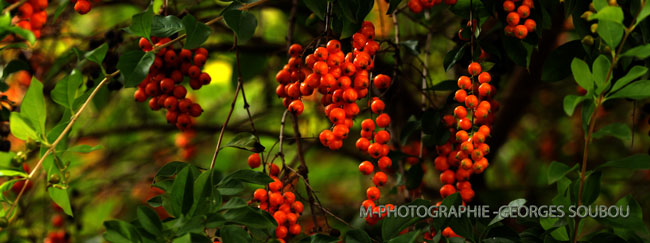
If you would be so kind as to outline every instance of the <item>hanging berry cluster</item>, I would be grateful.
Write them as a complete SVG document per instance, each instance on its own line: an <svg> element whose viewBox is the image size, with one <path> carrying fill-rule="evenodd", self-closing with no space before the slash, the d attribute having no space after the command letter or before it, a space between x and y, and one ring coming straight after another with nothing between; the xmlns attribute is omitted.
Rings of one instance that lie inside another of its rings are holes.
<svg viewBox="0 0 650 243"><path fill-rule="evenodd" d="M536 23L533 19L529 19L531 9L534 8L534 4L533 0L505 0L503 3L503 10L507 13L506 20L508 24L504 29L506 36L513 36L519 39L524 39L529 33L533 32L536 28ZM522 2L517 8L515 2Z"/></svg>
<svg viewBox="0 0 650 243"><path fill-rule="evenodd" d="M373 174L372 181L375 186L369 187L366 191L367 200L361 202L364 208L372 207L374 212L379 209L375 207L375 203L381 196L379 188L385 185L387 181L387 173L392 165L392 160L387 156L390 150L388 144L390 140L390 134L386 129L390 123L390 116L383 112L385 108L385 103L377 97L373 97L370 105L371 111L375 114L379 114L374 121L371 119L364 119L361 124L361 136L356 142L356 147L361 151L369 154L373 159L377 159L376 164L379 170L375 171L375 165L369 161L364 161L360 163L359 170L362 174L367 175ZM384 215L378 216L374 214L365 219L367 223L372 225L376 224L378 220L382 219ZM385 129L376 131L377 127ZM388 208L393 205L387 205Z"/></svg>
<svg viewBox="0 0 650 243"><path fill-rule="evenodd" d="M409 9L414 13L417 14L421 13L424 9L425 8L430 9L436 5L441 4L442 4L443 0L409 0L408 5ZM457 2L457 0L444 0L444 4L449 5L455 5Z"/></svg>
<svg viewBox="0 0 650 243"><path fill-rule="evenodd" d="M281 181L277 177L279 174L279 170L270 170L270 176L274 181L268 184L268 191L261 188L256 190L253 195L253 200L258 203L259 208L270 213L278 224L275 232L276 236L280 242L285 242L289 235L298 235L301 233L302 229L298 222L298 218L302 213L304 209L304 204L296 199L296 195L292 192L293 186L285 187ZM258 159L260 155L256 153L249 157L249 165L252 157L257 156Z"/></svg>
<svg viewBox="0 0 650 243"><path fill-rule="evenodd" d="M157 51L155 59L148 74L143 81L139 84L134 96L136 102L144 102L149 97L149 107L153 110L158 110L164 107L167 111L166 116L168 123L175 124L181 130L185 130L191 128L194 123L194 117L200 116L203 111L199 104L186 97L187 93L186 89L182 84L187 76L189 79L189 84L192 89L197 90L210 83L211 79L210 75L201 71L206 61L209 52L204 48L200 48L193 50L182 49L176 52L170 45ZM155 49L147 39L143 38L139 42L140 48L145 51L151 51ZM169 38L162 38L152 37L152 41L156 43L156 47L171 41Z"/></svg>
<svg viewBox="0 0 650 243"><path fill-rule="evenodd" d="M440 179L443 185L440 190L440 194L444 198L459 191L463 202L469 202L474 198L474 192L469 181L470 174L481 174L489 164L485 157L490 151L489 145L484 142L490 134L490 128L493 121L493 112L498 105L493 99L495 92L494 86L490 85L491 77L488 72L481 72L481 64L472 61L467 70L471 76L461 76L458 80L459 90L455 91L454 100L461 104L455 107L452 115L447 115L442 118L450 130L451 135L449 141L444 145L437 147L438 157L434 159L435 168L441 172Z"/></svg>
<svg viewBox="0 0 650 243"><path fill-rule="evenodd" d="M70 0L74 5L74 10L78 13L83 15L87 13L91 10L92 6L92 4L90 0ZM98 3L101 0L92 0L92 2Z"/></svg>
<svg viewBox="0 0 650 243"><path fill-rule="evenodd" d="M17 11L17 15L12 19L12 24L18 27L23 29L30 30L34 35L38 39L41 35L41 30L46 22L47 18L47 14L45 10L49 4L47 0L29 0L18 7ZM13 3L17 2L17 0L8 0L8 2Z"/></svg>

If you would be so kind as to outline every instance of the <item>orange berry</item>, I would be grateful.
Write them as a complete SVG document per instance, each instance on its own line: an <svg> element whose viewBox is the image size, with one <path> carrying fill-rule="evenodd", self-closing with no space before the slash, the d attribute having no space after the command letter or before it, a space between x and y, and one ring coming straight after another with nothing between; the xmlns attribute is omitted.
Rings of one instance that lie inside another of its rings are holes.
<svg viewBox="0 0 650 243"><path fill-rule="evenodd" d="M455 193L456 191L455 187L452 185L447 184L447 185L442 186L440 190L440 193L443 198L445 198L450 195Z"/></svg>
<svg viewBox="0 0 650 243"><path fill-rule="evenodd" d="M331 141L335 139L333 134L332 131L325 129L327 130L324 130L320 133L319 138L320 141L323 146L328 146L329 141Z"/></svg>
<svg viewBox="0 0 650 243"><path fill-rule="evenodd" d="M248 158L248 163L249 167L254 169L255 168L259 167L261 162L260 155L257 153L252 153Z"/></svg>
<svg viewBox="0 0 650 243"><path fill-rule="evenodd" d="M466 117L467 113L467 111L465 107L461 106L457 106L454 110L454 116L457 118L461 119Z"/></svg>
<svg viewBox="0 0 650 243"><path fill-rule="evenodd" d="M367 199L368 198L370 200L378 200L380 197L380 190L376 187L371 187L366 190Z"/></svg>
<svg viewBox="0 0 650 243"><path fill-rule="evenodd" d="M289 229L289 233L293 235L297 235L301 233L301 226L298 224L294 224L292 225L291 225Z"/></svg>
<svg viewBox="0 0 650 243"><path fill-rule="evenodd" d="M532 19L527 19L524 23L524 25L526 28L528 32L528 33L533 32L536 28L536 22Z"/></svg>
<svg viewBox="0 0 650 243"><path fill-rule="evenodd" d="M382 100L378 99L373 99L373 100L370 106L373 113L378 114L383 112L385 108L385 104Z"/></svg>
<svg viewBox="0 0 650 243"><path fill-rule="evenodd" d="M455 133L456 138L457 143L458 142L462 142L467 141L467 140L469 137L468 133L464 130L460 130Z"/></svg>
<svg viewBox="0 0 650 243"><path fill-rule="evenodd" d="M454 97L455 101L460 102L458 103L462 103L464 102L466 97L467 97L467 93L464 89L460 89L456 91Z"/></svg>
<svg viewBox="0 0 650 243"><path fill-rule="evenodd" d="M458 126L463 130L467 130L471 129L472 125L472 123L469 119L465 118L458 120Z"/></svg>
<svg viewBox="0 0 650 243"><path fill-rule="evenodd" d="M455 172L454 172L451 170L446 170L440 174L440 179L443 184L453 184L455 181Z"/></svg>
<svg viewBox="0 0 650 243"><path fill-rule="evenodd" d="M302 54L303 49L301 45L299 44L293 44L289 47L288 54L293 57L297 57Z"/></svg>
<svg viewBox="0 0 650 243"><path fill-rule="evenodd" d="M381 90L386 89L390 86L391 82L391 78L389 76L382 74L378 74L380 75L375 76L373 81L375 86L376 87Z"/></svg>
<svg viewBox="0 0 650 243"><path fill-rule="evenodd" d="M369 175L374 169L374 167L372 163L368 161L363 161L359 166L359 170L362 174L367 175Z"/></svg>
<svg viewBox="0 0 650 243"><path fill-rule="evenodd" d="M528 29L523 25L517 25L514 30L514 34L516 38L520 39L524 39L527 35L528 33Z"/></svg>
<svg viewBox="0 0 650 243"><path fill-rule="evenodd" d="M472 82L470 78L466 76L460 76L458 80L458 87L462 89L469 90L472 86Z"/></svg>
<svg viewBox="0 0 650 243"><path fill-rule="evenodd" d="M480 64L476 62L472 62L468 67L468 72L473 76L477 75L481 73L481 66Z"/></svg>
<svg viewBox="0 0 650 243"><path fill-rule="evenodd" d="M421 13L423 9L423 7L419 0L409 0L408 5L409 9L414 13L417 14Z"/></svg>
<svg viewBox="0 0 650 243"><path fill-rule="evenodd" d="M385 170L389 169L392 165L392 161L389 157L385 156L382 157L378 159L378 165L381 170Z"/></svg>
<svg viewBox="0 0 650 243"><path fill-rule="evenodd" d="M504 11L509 12L510 12L514 11L515 7L515 5L513 1L507 0L503 2L503 7Z"/></svg>
<svg viewBox="0 0 650 243"><path fill-rule="evenodd" d="M522 5L517 8L517 12L520 16L521 18L525 18L529 17L530 13L530 9L529 7L525 5Z"/></svg>
<svg viewBox="0 0 650 243"><path fill-rule="evenodd" d="M506 18L508 25L513 26L515 26L519 24L520 20L520 15L518 13L514 12L510 12L506 17Z"/></svg>
<svg viewBox="0 0 650 243"><path fill-rule="evenodd" d="M471 108L475 108L478 104L478 98L474 95L470 95L466 97L465 102L466 107Z"/></svg>
<svg viewBox="0 0 650 243"><path fill-rule="evenodd" d="M382 144L386 144L390 139L390 134L385 130L383 130L378 132L374 135L374 139L376 143Z"/></svg>
<svg viewBox="0 0 650 243"><path fill-rule="evenodd" d="M390 123L391 119L389 115L385 113L381 113L375 120L378 127L387 128Z"/></svg>
<svg viewBox="0 0 650 243"><path fill-rule="evenodd" d="M465 190L461 190L460 193L461 197L464 202L469 202L473 199L475 194L473 190L471 189L463 189Z"/></svg>
<svg viewBox="0 0 650 243"><path fill-rule="evenodd" d="M91 3L86 0L77 0L77 1L74 6L74 10L80 14L84 15L84 14L88 13L91 9Z"/></svg>
<svg viewBox="0 0 650 243"><path fill-rule="evenodd" d="M256 189L253 195L254 199L254 200L259 201L266 201L267 199L267 191L261 188L260 189Z"/></svg>
<svg viewBox="0 0 650 243"><path fill-rule="evenodd" d="M276 229L276 237L280 238L281 239L286 237L288 233L288 231L287 227L282 225L278 225L278 227Z"/></svg>
<svg viewBox="0 0 650 243"><path fill-rule="evenodd" d="M481 72L478 78L479 83L487 83L491 81L491 75L487 72Z"/></svg>
<svg viewBox="0 0 650 243"><path fill-rule="evenodd" d="M383 172L380 171L375 173L372 179L373 183L377 186L381 186L385 185L385 184L387 180L387 175Z"/></svg>
<svg viewBox="0 0 650 243"><path fill-rule="evenodd" d="M356 141L356 144L355 144L358 150L366 152L370 144L370 142L367 138L361 137Z"/></svg>

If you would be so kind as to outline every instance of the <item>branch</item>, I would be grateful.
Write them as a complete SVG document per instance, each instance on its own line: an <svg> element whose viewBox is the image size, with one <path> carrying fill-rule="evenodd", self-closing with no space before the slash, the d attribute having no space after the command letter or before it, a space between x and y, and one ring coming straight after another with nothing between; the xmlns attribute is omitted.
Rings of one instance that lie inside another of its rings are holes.
<svg viewBox="0 0 650 243"><path fill-rule="evenodd" d="M27 2L27 0L21 0L19 1L14 3L10 5L4 9L3 8L2 14L5 14L18 7Z"/></svg>

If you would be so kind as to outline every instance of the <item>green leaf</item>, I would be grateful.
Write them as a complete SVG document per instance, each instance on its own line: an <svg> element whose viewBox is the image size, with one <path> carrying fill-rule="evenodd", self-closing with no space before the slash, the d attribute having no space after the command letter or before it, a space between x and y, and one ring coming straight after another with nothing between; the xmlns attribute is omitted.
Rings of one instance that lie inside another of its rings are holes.
<svg viewBox="0 0 650 243"><path fill-rule="evenodd" d="M393 14L393 13L397 8L399 4L400 4L402 0L390 0L389 5L389 7L386 13L388 15Z"/></svg>
<svg viewBox="0 0 650 243"><path fill-rule="evenodd" d="M66 76L56 84L55 88L51 92L51 97L54 101L56 103L72 111L75 99L78 95L78 91L83 82L83 78L80 71L74 70L72 73Z"/></svg>
<svg viewBox="0 0 650 243"><path fill-rule="evenodd" d="M619 23L607 20L600 20L598 23L597 32L600 37L613 49L618 46L622 38L624 30L624 26Z"/></svg>
<svg viewBox="0 0 650 243"><path fill-rule="evenodd" d="M154 14L153 13L153 9L154 8L150 7L143 12L137 14L132 17L132 21L131 25L125 30L128 32L135 35L149 39L150 39Z"/></svg>
<svg viewBox="0 0 650 243"><path fill-rule="evenodd" d="M627 74L619 79L615 82L612 88L609 92L612 93L617 91L626 85L638 78L644 75L648 70L649 69L645 67L636 65L638 66L633 66Z"/></svg>
<svg viewBox="0 0 650 243"><path fill-rule="evenodd" d="M594 14L590 15L589 18L590 21L595 20L606 20L622 24L622 22L624 17L622 9L618 6L606 6L599 10Z"/></svg>
<svg viewBox="0 0 650 243"><path fill-rule="evenodd" d="M249 169L242 169L244 170L239 170L232 173L224 177L219 184L220 185L224 184L230 181L236 181L250 183L260 185L265 185L273 181L269 176L264 173L258 171L254 171Z"/></svg>
<svg viewBox="0 0 650 243"><path fill-rule="evenodd" d="M599 11L604 8L608 6L607 0L593 0L594 8L598 11Z"/></svg>
<svg viewBox="0 0 650 243"><path fill-rule="evenodd" d="M572 167L568 167L566 164L554 161L549 165L549 166L547 174L547 182L549 185L553 183L554 183L562 178L567 174L572 171L578 168L578 165L576 164Z"/></svg>
<svg viewBox="0 0 650 243"><path fill-rule="evenodd" d="M229 142L223 147L232 147L240 149L246 150L257 153L262 152L263 152L265 148L260 144L257 138L254 134L247 132L241 132L243 133L239 133Z"/></svg>
<svg viewBox="0 0 650 243"><path fill-rule="evenodd" d="M225 210L241 208L249 206L248 205L248 203L241 198L237 197L232 197L234 198L229 199L226 203L221 206L220 210Z"/></svg>
<svg viewBox="0 0 650 243"><path fill-rule="evenodd" d="M642 80L633 82L619 90L610 95L608 95L608 99L625 98L636 100L641 100L650 97L650 80Z"/></svg>
<svg viewBox="0 0 650 243"><path fill-rule="evenodd" d="M20 177L25 178L27 177L27 173L21 171L9 170L0 170L0 177L10 177L18 176Z"/></svg>
<svg viewBox="0 0 650 243"><path fill-rule="evenodd" d="M11 134L20 139L26 141L29 139L37 141L41 140L35 129L29 124L26 121L20 114L21 113L11 112L9 122Z"/></svg>
<svg viewBox="0 0 650 243"><path fill-rule="evenodd" d="M622 207L622 212L621 213L627 216L620 215L618 217L614 217L596 218L599 222L613 227L622 229L638 231L647 233L648 231L643 220L643 212L639 204L631 195L627 195L619 200L616 204L618 207Z"/></svg>
<svg viewBox="0 0 650 243"><path fill-rule="evenodd" d="M326 13L327 4L327 1L319 0L303 0L302 2L319 18L323 21Z"/></svg>
<svg viewBox="0 0 650 243"><path fill-rule="evenodd" d="M73 215L70 203L69 195L67 189L62 189L54 187L49 187L47 190L50 196L57 205L63 209L65 213L71 216L73 216Z"/></svg>
<svg viewBox="0 0 650 243"><path fill-rule="evenodd" d="M632 132L629 126L625 124L621 123L613 123L603 127L594 133L593 132L593 137L597 139L600 138L607 136L611 136L616 137L624 141L628 141L631 140L632 134Z"/></svg>
<svg viewBox="0 0 650 243"><path fill-rule="evenodd" d="M387 217L382 220L383 222L381 228L382 239L390 239L396 236L405 228L417 222L422 219L416 215L412 218L406 217ZM415 205L417 206L422 205L427 207L431 205L431 202L421 199L417 199L407 204L408 205Z"/></svg>
<svg viewBox="0 0 650 243"><path fill-rule="evenodd" d="M9 27L7 27L6 30L11 33L13 33L21 37L26 40L31 44L34 44L36 40L36 39L32 31L30 30L23 29L19 27L13 26Z"/></svg>
<svg viewBox="0 0 650 243"><path fill-rule="evenodd" d="M235 10L231 10L224 13L224 19L229 28L230 28L236 33L239 43L244 43L248 41L254 34L257 26L257 20L255 16L247 11Z"/></svg>
<svg viewBox="0 0 650 243"><path fill-rule="evenodd" d="M563 104L564 109L565 113L569 116L572 116L574 112L576 107L586 99L585 96L573 95L568 95L564 97Z"/></svg>
<svg viewBox="0 0 650 243"><path fill-rule="evenodd" d="M650 155L646 154L636 154L631 156L607 162L597 167L595 170L599 170L607 168L619 168L637 170L641 170L650 169Z"/></svg>
<svg viewBox="0 0 650 243"><path fill-rule="evenodd" d="M227 225L220 229L221 237L222 241L227 243L228 242L252 242L252 239L248 233L241 226L231 225Z"/></svg>
<svg viewBox="0 0 650 243"><path fill-rule="evenodd" d="M152 36L161 37L168 37L183 30L183 24L179 18L173 15L164 16L156 15L153 18L151 33Z"/></svg>
<svg viewBox="0 0 650 243"><path fill-rule="evenodd" d="M139 234L136 228L132 225L126 222L119 220L112 220L104 222L104 224L106 231L103 236L106 241L118 243L127 242L142 242Z"/></svg>
<svg viewBox="0 0 650 243"><path fill-rule="evenodd" d="M640 11L636 19L636 24L641 23L644 19L650 15L650 3L646 2L648 1L646 0L644 6L643 4L643 8Z"/></svg>
<svg viewBox="0 0 650 243"><path fill-rule="evenodd" d="M415 231L412 231L405 234L403 234L389 240L388 242L391 243L411 243L418 242L416 241L421 233L420 229Z"/></svg>
<svg viewBox="0 0 650 243"><path fill-rule="evenodd" d="M609 59L604 55L600 54L592 64L593 72L593 78L597 88L596 90L596 94L600 94L603 90L607 89L605 83L610 84L608 78L611 79L611 75L607 77L611 63Z"/></svg>
<svg viewBox="0 0 650 243"><path fill-rule="evenodd" d="M398 44L403 47L407 49L410 54L417 56L419 55L419 52L417 48L418 45L418 41L416 40L405 40L407 41L402 41Z"/></svg>
<svg viewBox="0 0 650 243"><path fill-rule="evenodd" d="M93 146L82 144L67 149L66 151L70 152L87 153L98 150L103 149L103 147L104 146L100 145Z"/></svg>
<svg viewBox="0 0 650 243"><path fill-rule="evenodd" d="M582 201L584 205L589 205L593 203L598 197L600 193L600 187L601 173L602 172L598 171L597 172L591 173L586 179L584 186L583 194L583 198Z"/></svg>
<svg viewBox="0 0 650 243"><path fill-rule="evenodd" d="M170 177L176 174L185 167L190 166L190 164L185 162L174 161L166 164L161 167L158 171L155 176L156 180L160 179L162 177Z"/></svg>
<svg viewBox="0 0 650 243"><path fill-rule="evenodd" d="M175 179L172 185L170 195L171 195L173 212L170 212L170 214L177 216L188 213L191 208L194 201L193 192L194 180L198 175L195 174L197 170L192 170L192 167L185 167L177 174Z"/></svg>
<svg viewBox="0 0 650 243"><path fill-rule="evenodd" d="M187 14L182 20L183 25L187 36L186 41L184 47L186 49L194 49L199 47L206 41L210 34L211 29L203 23L199 22L194 16Z"/></svg>
<svg viewBox="0 0 650 243"><path fill-rule="evenodd" d="M314 234L301 240L300 243L334 243L339 242L339 239L335 237L328 235L326 235L321 233L317 233L315 234Z"/></svg>
<svg viewBox="0 0 650 243"><path fill-rule="evenodd" d="M571 69L575 80L580 86L584 88L588 91L593 91L594 85L593 77L590 71L589 67L586 62L578 58L574 58L571 64Z"/></svg>
<svg viewBox="0 0 650 243"><path fill-rule="evenodd" d="M137 86L140 82L144 80L155 58L155 54L152 52L144 52L140 50L133 50L121 55L119 60L117 64L117 68L121 71L121 74L124 80L125 86L128 88Z"/></svg>
<svg viewBox="0 0 650 243"><path fill-rule="evenodd" d="M229 210L224 214L224 218L229 222L245 225L250 228L271 229L277 227L275 220L266 212L259 209L248 206L248 207L233 209Z"/></svg>
<svg viewBox="0 0 650 243"><path fill-rule="evenodd" d="M463 59L463 58L466 54L468 45L467 44L463 44L463 45L458 46L453 49L446 54L444 59L443 62L443 68L444 66L446 72L450 70L457 62Z"/></svg>
<svg viewBox="0 0 650 243"><path fill-rule="evenodd" d="M372 242L370 237L369 236L364 230L360 229L352 229L348 231L347 231L344 238L344 242L349 243L370 243Z"/></svg>
<svg viewBox="0 0 650 243"><path fill-rule="evenodd" d="M158 215L154 210L149 207L143 206L139 206L137 210L137 217L139 222L145 230L155 236L160 235L163 229L162 223Z"/></svg>
<svg viewBox="0 0 650 243"><path fill-rule="evenodd" d="M445 207L448 209L451 207L455 207L461 205L462 202L459 191L455 193L451 195L450 195L442 200L440 207ZM438 220L434 220L433 223L434 228L439 229L443 229L448 226L448 223L451 219L445 216L447 215L438 215Z"/></svg>
<svg viewBox="0 0 650 243"><path fill-rule="evenodd" d="M526 202L526 199L520 198L518 199L512 200L512 201L508 203L508 208L512 208L514 207L518 208L523 206ZM501 214L497 214L494 219L492 219L488 225L489 226L491 226L503 220L504 218Z"/></svg>
<svg viewBox="0 0 650 243"><path fill-rule="evenodd" d="M100 65L101 66L104 59L108 50L108 43L104 43L95 49L86 53L85 55L86 59L87 59Z"/></svg>
<svg viewBox="0 0 650 243"><path fill-rule="evenodd" d="M200 174L194 183L194 203L192 206L191 215L197 215L197 212L202 215L216 211L222 200L220 195L216 188L217 180L215 179L220 179L220 173L214 169L210 169ZM232 200L236 198L230 199Z"/></svg>

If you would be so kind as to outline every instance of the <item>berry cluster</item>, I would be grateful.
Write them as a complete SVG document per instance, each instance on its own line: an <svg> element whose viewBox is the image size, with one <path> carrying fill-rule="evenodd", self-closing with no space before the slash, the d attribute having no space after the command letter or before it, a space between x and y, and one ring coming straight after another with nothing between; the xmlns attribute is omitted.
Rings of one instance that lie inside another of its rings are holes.
<svg viewBox="0 0 650 243"><path fill-rule="evenodd" d="M408 5L409 9L414 13L417 14L421 13L424 9L425 8L430 9L436 5L441 4L442 4L443 0L409 0ZM444 0L444 4L449 5L455 5L457 2L457 0Z"/></svg>
<svg viewBox="0 0 650 243"><path fill-rule="evenodd" d="M370 106L373 113L378 115L375 120L369 119L363 120L361 124L361 136L356 142L356 147L361 151L369 154L372 158L377 159L376 165L379 169L377 172L373 163L369 161L364 161L360 163L359 170L362 174L367 175L374 173L372 177L372 181L375 186L369 187L366 191L367 200L361 202L364 208L372 207L373 212L379 209L375 207L375 203L380 197L380 191L378 187L384 186L387 181L387 172L392 165L392 160L387 156L390 150L388 143L390 141L391 135L386 129L390 123L391 119L389 115L383 112L385 108L385 103L377 97L373 97ZM374 214L365 219L368 224L372 225L376 224L378 220L382 219L383 215L378 217ZM376 127L385 129L376 132ZM386 207L393 207L390 204Z"/></svg>
<svg viewBox="0 0 650 243"><path fill-rule="evenodd" d="M41 30L46 22L47 18L47 14L45 10L49 4L47 0L29 0L18 7L17 14L12 20L12 24L13 24L20 28L32 31L32 32L37 39L41 37ZM11 3L17 2L17 0L6 0Z"/></svg>
<svg viewBox="0 0 650 243"><path fill-rule="evenodd" d="M70 0L74 5L74 10L80 14L84 15L90 11L92 7L92 4L90 0ZM96 3L100 1L101 0L91 0Z"/></svg>
<svg viewBox="0 0 650 243"><path fill-rule="evenodd" d="M53 210L56 214L52 217L51 222L54 227L59 229L49 232L47 237L44 239L44 243L69 243L71 238L69 234L62 228L65 222L65 218L63 214L63 209L56 204L57 203L52 202L52 206Z"/></svg>
<svg viewBox="0 0 650 243"><path fill-rule="evenodd" d="M454 232L450 227L446 227L441 233L445 238L451 238L458 237L462 238L462 237ZM431 229L429 232L425 232L424 235L424 239L429 241L433 239L437 233L437 232L432 226Z"/></svg>
<svg viewBox="0 0 650 243"><path fill-rule="evenodd" d="M276 236L280 242L285 242L285 240L289 235L298 235L301 233L302 229L298 222L298 218L302 213L304 209L304 204L296 199L296 195L291 191L293 187L285 187L281 181L277 177L279 174L279 170L270 169L270 176L274 181L268 184L268 191L261 188L254 191L253 200L259 203L258 207L261 209L270 213L278 224L275 232ZM255 153L249 157L249 165L252 157L253 159L256 154L259 160L259 154Z"/></svg>
<svg viewBox="0 0 650 243"><path fill-rule="evenodd" d="M495 93L494 87L490 85L491 77L488 72L481 72L481 64L472 61L467 70L471 76L461 76L458 80L458 89L454 95L454 101L461 103L453 111L453 115L447 115L442 118L449 128L451 135L449 140L446 144L437 147L438 157L434 159L435 168L441 172L440 179L443 185L440 190L440 194L444 198L458 191L464 203L473 200L474 192L469 181L470 174L481 174L489 164L485 157L490 151L489 145L484 142L490 134L490 129L493 119L493 112L498 104L492 98Z"/></svg>
<svg viewBox="0 0 650 243"><path fill-rule="evenodd" d="M505 0L503 3L503 10L507 13L506 20L508 24L504 29L506 36L513 36L519 39L524 39L529 33L533 32L536 28L536 22L532 19L528 19L531 9L534 8L534 4L533 0ZM517 8L515 2L522 2ZM519 23L523 21L523 25Z"/></svg>
<svg viewBox="0 0 650 243"><path fill-rule="evenodd" d="M204 48L199 48L192 51L191 50L183 49L177 52L171 47L161 48L156 52L156 57L146 78L139 84L134 96L136 102L144 102L149 97L149 107L153 110L158 110L164 107L167 111L166 116L168 123L175 124L181 130L186 130L192 127L194 123L193 118L200 116L203 110L199 104L193 102L190 98L186 98L187 90L182 84L186 78L189 78L189 85L192 89L196 90L210 83L211 79L210 75L201 71L206 61L209 52ZM155 49L147 39L143 38L139 42L140 48L145 51L151 51ZM160 38L152 37L156 48L169 42L171 38Z"/></svg>

